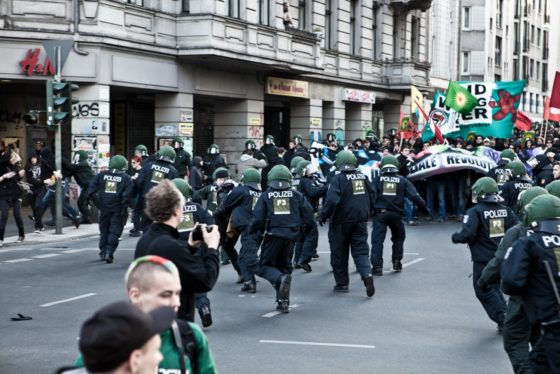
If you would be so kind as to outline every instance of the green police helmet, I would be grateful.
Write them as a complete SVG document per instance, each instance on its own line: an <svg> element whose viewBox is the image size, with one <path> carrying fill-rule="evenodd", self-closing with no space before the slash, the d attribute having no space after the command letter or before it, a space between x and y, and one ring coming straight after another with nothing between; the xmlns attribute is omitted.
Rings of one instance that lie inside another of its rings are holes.
<svg viewBox="0 0 560 374"><path fill-rule="evenodd" d="M207 152L209 154L218 154L220 153L219 146L216 144L212 144L208 147Z"/></svg>
<svg viewBox="0 0 560 374"><path fill-rule="evenodd" d="M269 171L268 176L268 183L272 188L279 189L286 189L290 188L292 180L292 175L290 171L286 166L282 165L276 165Z"/></svg>
<svg viewBox="0 0 560 374"><path fill-rule="evenodd" d="M339 170L344 171L351 171L355 170L357 163L357 159L353 153L347 150L346 150L339 152L336 157L335 164L335 165Z"/></svg>
<svg viewBox="0 0 560 374"><path fill-rule="evenodd" d="M229 176L229 170L223 167L220 167L216 169L215 170L212 175L213 182L214 181L219 178L228 178Z"/></svg>
<svg viewBox="0 0 560 374"><path fill-rule="evenodd" d="M178 148L182 147L184 144L184 143L183 139L179 137L176 137L172 140L174 140L174 143L178 143L179 145L180 146L176 148Z"/></svg>
<svg viewBox="0 0 560 374"><path fill-rule="evenodd" d="M191 198L193 194L193 190L189 183L185 180L181 178L176 178L172 180L172 182L182 194L185 198L185 199L189 199Z"/></svg>
<svg viewBox="0 0 560 374"><path fill-rule="evenodd" d="M548 194L547 190L539 186L535 186L521 192L518 197L518 201L517 206L518 211L523 213L525 208L532 200L538 196Z"/></svg>
<svg viewBox="0 0 560 374"><path fill-rule="evenodd" d="M336 142L336 135L333 133L329 133L326 135L326 139L329 143L332 142Z"/></svg>
<svg viewBox="0 0 560 374"><path fill-rule="evenodd" d="M304 170L312 163L309 161L304 159L298 163L295 169L296 169L297 174L304 176Z"/></svg>
<svg viewBox="0 0 560 374"><path fill-rule="evenodd" d="M241 178L241 182L245 185L249 186L256 189L260 189L261 177L261 175L259 171L253 168L247 168L243 173Z"/></svg>
<svg viewBox="0 0 560 374"><path fill-rule="evenodd" d="M159 160L161 160L173 163L175 160L176 154L175 149L168 145L164 145L166 146L161 147L157 154Z"/></svg>
<svg viewBox="0 0 560 374"><path fill-rule="evenodd" d="M135 155L144 156L148 156L148 150L146 146L142 144L140 144L135 147L135 152L134 150Z"/></svg>
<svg viewBox="0 0 560 374"><path fill-rule="evenodd" d="M300 162L304 160L304 158L300 156L297 156L293 157L290 163L290 169L294 171L299 163Z"/></svg>
<svg viewBox="0 0 560 374"><path fill-rule="evenodd" d="M560 198L560 180L556 180L551 182L545 187L549 194L553 195Z"/></svg>
<svg viewBox="0 0 560 374"><path fill-rule="evenodd" d="M293 140L294 140L296 144L302 143L303 142L303 138L302 135L298 134L295 134L293 138Z"/></svg>
<svg viewBox="0 0 560 374"><path fill-rule="evenodd" d="M126 171L128 168L128 162L126 158L121 155L114 155L110 160L109 165L109 169L114 170L122 171Z"/></svg>
<svg viewBox="0 0 560 374"><path fill-rule="evenodd" d="M265 143L267 144L271 144L274 145L274 137L271 135L267 135L265 139Z"/></svg>
<svg viewBox="0 0 560 374"><path fill-rule="evenodd" d="M87 152L83 150L80 150L75 153L79 156L78 157L79 161L83 161L88 159L88 154Z"/></svg>
<svg viewBox="0 0 560 374"><path fill-rule="evenodd" d="M503 159L507 159L511 161L514 161L516 158L517 157L514 151L510 149L504 149L500 154L500 158Z"/></svg>
<svg viewBox="0 0 560 374"><path fill-rule="evenodd" d="M248 150L253 150L257 148L255 141L250 139L245 142L245 149Z"/></svg>
<svg viewBox="0 0 560 374"><path fill-rule="evenodd" d="M525 209L527 215L527 219L529 223L533 226L540 221L550 219L556 218L560 218L560 198L549 194L545 195L542 195L535 198L529 203Z"/></svg>
<svg viewBox="0 0 560 374"><path fill-rule="evenodd" d="M380 167L381 169L388 168L394 168L398 169L400 166L400 165L396 157L391 155L386 155L388 156L384 156L381 162Z"/></svg>
<svg viewBox="0 0 560 374"><path fill-rule="evenodd" d="M522 162L518 161L512 161L507 164L505 168L511 170L511 173L514 178L526 175L527 173L525 167Z"/></svg>
<svg viewBox="0 0 560 374"><path fill-rule="evenodd" d="M476 181L472 187L472 194L473 202L480 202L484 201L491 202L495 202L502 201L498 194L499 190L497 184L495 180L489 177L482 177Z"/></svg>

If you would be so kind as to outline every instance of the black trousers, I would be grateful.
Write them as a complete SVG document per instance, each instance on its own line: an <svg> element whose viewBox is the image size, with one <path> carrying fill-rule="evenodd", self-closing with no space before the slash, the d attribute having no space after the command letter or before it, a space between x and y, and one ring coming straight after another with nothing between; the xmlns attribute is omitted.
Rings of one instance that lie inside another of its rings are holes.
<svg viewBox="0 0 560 374"><path fill-rule="evenodd" d="M506 303L500 287L499 283L493 284L486 290L481 289L476 282L480 277L485 266L486 266L487 262L473 262L473 287L477 298L480 302L491 320L499 324L503 323L505 319Z"/></svg>
<svg viewBox="0 0 560 374"><path fill-rule="evenodd" d="M543 374L560 373L560 317L554 322L550 322L541 324L541 334L537 342L529 355L531 365L534 374Z"/></svg>
<svg viewBox="0 0 560 374"><path fill-rule="evenodd" d="M278 290L282 276L286 274L291 274L293 270L292 261L294 246L294 241L277 237L273 237L269 235L265 235L262 243L258 275L268 280L275 289Z"/></svg>
<svg viewBox="0 0 560 374"><path fill-rule="evenodd" d="M331 253L331 266L333 270L335 281L337 285L349 285L348 265L349 255L351 253L355 264L358 271L362 277L371 274L368 256L369 248L367 241L367 222L360 222L337 224L330 222L328 235Z"/></svg>
<svg viewBox="0 0 560 374"><path fill-rule="evenodd" d="M393 243L392 250L392 261L400 261L403 257L405 236L406 237L404 225L401 219L401 214L397 212L390 211L380 212L374 215L372 223L373 223L371 242L371 264L373 268L383 268L383 246L387 230L388 226L391 231L391 239Z"/></svg>
<svg viewBox="0 0 560 374"><path fill-rule="evenodd" d="M118 239L122 233L123 228L122 221L122 211L120 210L107 212L109 211L102 210L100 216L99 224L100 234L99 248L102 253L112 256L116 249L119 243Z"/></svg>

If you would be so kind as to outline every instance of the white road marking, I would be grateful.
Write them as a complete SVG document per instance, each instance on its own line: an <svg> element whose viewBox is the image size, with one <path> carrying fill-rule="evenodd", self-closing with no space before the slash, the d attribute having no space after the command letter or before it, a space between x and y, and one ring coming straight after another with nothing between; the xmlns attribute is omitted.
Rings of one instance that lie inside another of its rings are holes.
<svg viewBox="0 0 560 374"><path fill-rule="evenodd" d="M33 256L33 258L37 259L41 259L53 257L59 256L62 254L60 253L50 253L52 254L48 254Z"/></svg>
<svg viewBox="0 0 560 374"><path fill-rule="evenodd" d="M422 261L426 259L424 258L420 258L413 260L409 262L402 264L403 269L404 268L406 267Z"/></svg>
<svg viewBox="0 0 560 374"><path fill-rule="evenodd" d="M404 252L404 255L418 255L418 253Z"/></svg>
<svg viewBox="0 0 560 374"><path fill-rule="evenodd" d="M77 300L93 296L98 295L95 293L89 293L67 299L56 301L40 305L40 307L48 307L59 304L63 303Z"/></svg>
<svg viewBox="0 0 560 374"><path fill-rule="evenodd" d="M313 342L291 341L266 340L261 340L258 342L262 343L275 344L298 345L322 346L335 347L354 348L373 349L376 347L372 345L363 345L347 344L329 343Z"/></svg>
<svg viewBox="0 0 560 374"><path fill-rule="evenodd" d="M33 259L27 258L17 258L19 259L15 259L3 261L3 262L8 263L16 263L30 261Z"/></svg>
<svg viewBox="0 0 560 374"><path fill-rule="evenodd" d="M261 316L265 318L270 318L280 314L285 314L279 311L273 311L275 312L271 312L263 315ZM289 309L293 309L298 307L300 305L296 304L294 304L289 306Z"/></svg>
<svg viewBox="0 0 560 374"><path fill-rule="evenodd" d="M88 250L88 248L84 248L82 249L75 249L65 250L60 253L69 254L76 253Z"/></svg>

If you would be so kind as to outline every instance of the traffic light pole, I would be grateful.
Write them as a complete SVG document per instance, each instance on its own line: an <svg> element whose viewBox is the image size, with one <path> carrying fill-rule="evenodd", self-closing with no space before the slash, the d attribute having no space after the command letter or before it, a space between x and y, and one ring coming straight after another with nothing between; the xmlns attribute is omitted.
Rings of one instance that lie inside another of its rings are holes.
<svg viewBox="0 0 560 374"><path fill-rule="evenodd" d="M63 200L62 181L57 178L56 183L55 208L56 220L55 234L62 234L62 208ZM61 145L61 132L62 124L55 126L55 166L58 171L62 172L62 159L61 154L62 150ZM57 45L56 50L56 74L55 78L59 83L61 80L61 67L62 63L61 54L61 47Z"/></svg>

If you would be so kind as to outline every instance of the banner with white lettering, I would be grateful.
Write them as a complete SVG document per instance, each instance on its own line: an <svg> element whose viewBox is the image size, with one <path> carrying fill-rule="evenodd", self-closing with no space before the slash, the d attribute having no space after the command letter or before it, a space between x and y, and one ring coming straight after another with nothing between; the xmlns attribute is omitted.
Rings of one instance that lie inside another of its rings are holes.
<svg viewBox="0 0 560 374"><path fill-rule="evenodd" d="M439 92L435 94L430 113L430 119L434 125L439 127L444 137L454 139L458 137L466 139L469 132L474 132L478 135L485 136L493 136L499 138L511 138L513 134L513 128L525 84L524 80L518 81L480 82L457 82L462 86L469 90L469 92L477 98L477 105L471 112L462 114L445 106L445 95ZM422 136L422 141L428 141L435 136L428 125Z"/></svg>
<svg viewBox="0 0 560 374"><path fill-rule="evenodd" d="M488 154L481 152L477 155L463 149L451 148L445 145L438 145L430 147L425 151L418 155L414 164L409 167L409 173L408 178L413 181L441 174L448 173L459 170L473 170L480 173L485 174L491 169L496 166L496 162L493 158L493 154Z"/></svg>

